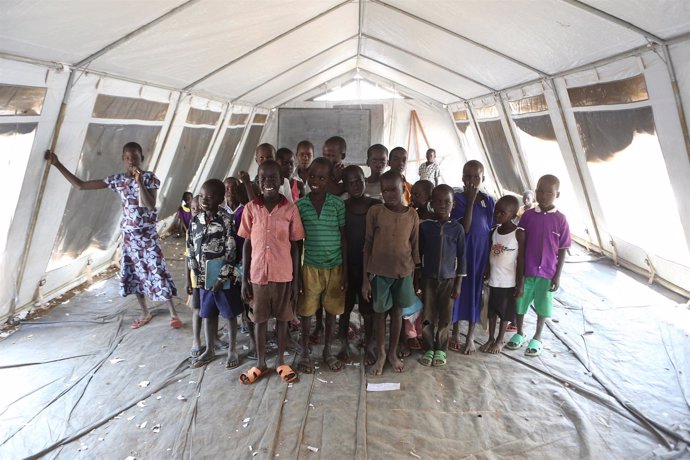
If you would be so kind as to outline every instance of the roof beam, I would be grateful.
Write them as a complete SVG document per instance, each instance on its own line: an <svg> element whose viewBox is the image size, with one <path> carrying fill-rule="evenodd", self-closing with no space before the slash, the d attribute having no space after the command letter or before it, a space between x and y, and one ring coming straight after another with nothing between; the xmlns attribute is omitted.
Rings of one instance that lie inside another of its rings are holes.
<svg viewBox="0 0 690 460"><path fill-rule="evenodd" d="M362 41L363 31L364 9L364 0L358 0L359 4L358 28L358 49L357 56L359 57L362 52Z"/></svg>
<svg viewBox="0 0 690 460"><path fill-rule="evenodd" d="M416 76L399 69L376 59L365 55L362 55L361 57L383 66L404 75L414 79L425 84L457 98L464 102L467 99L450 91L441 87L423 80Z"/></svg>
<svg viewBox="0 0 690 460"><path fill-rule="evenodd" d="M651 33L646 30L607 12L584 3L578 0L559 0L581 10L599 17L607 21L618 25L645 37L649 41L661 44L666 44L665 40Z"/></svg>
<svg viewBox="0 0 690 460"><path fill-rule="evenodd" d="M481 43L464 36L430 21L420 17L412 13L389 4L381 0L368 0L375 3L425 24L431 27L469 43L495 55L500 57L540 75L542 77L549 77L549 74L526 63Z"/></svg>
<svg viewBox="0 0 690 460"><path fill-rule="evenodd" d="M366 38L378 42L384 45L402 52L419 59L434 66L444 70L454 75L469 81L493 92L498 91L488 85L456 71L427 58L421 56L415 53L403 48L384 40L365 34L362 35Z"/></svg>
<svg viewBox="0 0 690 460"><path fill-rule="evenodd" d="M221 72L241 60L255 53L290 34L312 23L351 2L351 0L346 0L334 6L329 9L318 14L290 29L278 35L256 47L246 52L240 56L224 64L186 86L183 90L188 91L196 85Z"/></svg>
<svg viewBox="0 0 690 460"><path fill-rule="evenodd" d="M264 85L280 77L311 60L316 58L347 42L347 41L352 40L358 36L356 34L342 40L327 48L313 55L312 55L296 64L264 81L260 84L252 88L240 95L233 99L232 104L240 100L247 95L258 89Z"/></svg>
<svg viewBox="0 0 690 460"><path fill-rule="evenodd" d="M107 45L98 51L92 54L74 65L75 68L80 68L86 66L96 59L117 47L164 21L185 9L200 1L201 0L189 0L184 3L172 9L160 16L145 24L122 37Z"/></svg>
<svg viewBox="0 0 690 460"><path fill-rule="evenodd" d="M281 105L290 102L310 92L323 85L328 85L333 82L341 79L349 74L355 75L356 71L355 69L348 69L348 70L332 78L313 87L306 90L305 91L294 96L278 105ZM317 97L319 96L314 96Z"/></svg>
<svg viewBox="0 0 690 460"><path fill-rule="evenodd" d="M317 71L313 73L308 77L293 85L274 94L270 97L262 101L256 105L261 106L267 102L295 88L316 77L320 74L328 71L352 59L357 58L357 54L354 54L332 65L325 69Z"/></svg>

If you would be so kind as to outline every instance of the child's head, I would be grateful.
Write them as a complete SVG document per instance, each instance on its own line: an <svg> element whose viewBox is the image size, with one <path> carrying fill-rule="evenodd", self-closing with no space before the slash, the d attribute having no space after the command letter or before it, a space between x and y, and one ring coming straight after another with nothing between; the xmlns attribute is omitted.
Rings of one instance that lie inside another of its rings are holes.
<svg viewBox="0 0 690 460"><path fill-rule="evenodd" d="M390 151L388 162L388 166L393 170L397 171L400 175L404 175L407 159L408 152L402 147L396 147Z"/></svg>
<svg viewBox="0 0 690 460"><path fill-rule="evenodd" d="M451 212L454 206L454 190L448 184L441 184L433 188L431 195L431 206L436 217L440 220L447 221L450 217Z"/></svg>
<svg viewBox="0 0 690 460"><path fill-rule="evenodd" d="M390 169L381 175L380 182L381 191L384 202L386 205L393 206L402 204L403 186L403 180L401 175L396 169Z"/></svg>
<svg viewBox="0 0 690 460"><path fill-rule="evenodd" d="M237 178L233 177L228 177L223 181L225 188L225 203L232 205L236 205L239 201L238 191L240 182Z"/></svg>
<svg viewBox="0 0 690 460"><path fill-rule="evenodd" d="M334 166L339 164L345 159L346 155L346 142L342 137L338 136L333 136L326 140L323 146L322 151L322 156L327 159L331 161Z"/></svg>
<svg viewBox="0 0 690 460"><path fill-rule="evenodd" d="M363 170L358 165L349 165L343 171L342 178L345 190L351 197L359 198L364 195L365 187L365 180Z"/></svg>
<svg viewBox="0 0 690 460"><path fill-rule="evenodd" d="M556 176L548 174L550 175L545 175L540 178L537 184L536 193L536 198L540 208L545 211L547 211L553 208L555 200L560 196L560 181Z"/></svg>
<svg viewBox="0 0 690 460"><path fill-rule="evenodd" d="M265 161L259 166L258 175L258 184L264 199L269 200L276 198L279 193L282 180L280 169L280 165L274 160L270 159Z"/></svg>
<svg viewBox="0 0 690 460"><path fill-rule="evenodd" d="M420 180L415 183L412 187L411 194L412 203L414 207L418 209L426 207L430 200L432 191L435 185L430 181L426 180Z"/></svg>
<svg viewBox="0 0 690 460"><path fill-rule="evenodd" d="M225 195L225 187L222 181L218 179L210 179L203 184L199 196L199 202L201 209L207 212L216 213L220 205L224 201Z"/></svg>
<svg viewBox="0 0 690 460"><path fill-rule="evenodd" d="M505 195L496 202L494 212L494 222L499 225L503 225L513 220L516 216L519 209L519 203L518 198L512 195Z"/></svg>
<svg viewBox="0 0 690 460"><path fill-rule="evenodd" d="M367 151L367 160L366 165L370 168L371 174L374 174L378 175L382 174L385 169L388 156L388 149L384 145L380 144L373 144Z"/></svg>
<svg viewBox="0 0 690 460"><path fill-rule="evenodd" d="M326 192L326 187L331 179L333 174L333 163L324 157L318 157L313 160L309 168L308 175L308 184L312 194L319 195Z"/></svg>
<svg viewBox="0 0 690 460"><path fill-rule="evenodd" d="M436 151L433 149L428 149L426 153L426 158L428 162L434 162L436 158Z"/></svg>
<svg viewBox="0 0 690 460"><path fill-rule="evenodd" d="M314 153L314 147L312 143L307 140L303 140L297 144L295 155L297 157L298 167L301 169L307 169L310 165L313 159Z"/></svg>
<svg viewBox="0 0 690 460"><path fill-rule="evenodd" d="M527 190L523 192L522 197L523 205L527 208L531 208L534 202L534 192L531 190Z"/></svg>
<svg viewBox="0 0 690 460"><path fill-rule="evenodd" d="M183 193L182 198L182 202L188 207L189 207L193 198L193 196L191 192L187 191Z"/></svg>
<svg viewBox="0 0 690 460"><path fill-rule="evenodd" d="M293 176L295 165L294 156L293 152L289 149L284 147L277 150L276 155L276 161L279 165L281 170L281 174L283 178L289 179Z"/></svg>
<svg viewBox="0 0 690 460"><path fill-rule="evenodd" d="M196 216L199 213L200 209L200 204L199 199L200 201L200 195L197 195L192 198L190 205L190 209L192 217Z"/></svg>
<svg viewBox="0 0 690 460"><path fill-rule="evenodd" d="M463 173L462 180L466 189L469 185L473 185L475 187L479 187L484 180L484 167L482 163L476 160L469 160L463 167Z"/></svg>
<svg viewBox="0 0 690 460"><path fill-rule="evenodd" d="M268 143L263 143L256 147L255 154L255 160L257 165L261 165L265 161L269 159L274 159L275 157L276 150L274 146Z"/></svg>
<svg viewBox="0 0 690 460"><path fill-rule="evenodd" d="M138 143L134 142L127 142L123 147L122 158L126 168L128 171L132 172L139 169L140 166L144 159L142 147Z"/></svg>

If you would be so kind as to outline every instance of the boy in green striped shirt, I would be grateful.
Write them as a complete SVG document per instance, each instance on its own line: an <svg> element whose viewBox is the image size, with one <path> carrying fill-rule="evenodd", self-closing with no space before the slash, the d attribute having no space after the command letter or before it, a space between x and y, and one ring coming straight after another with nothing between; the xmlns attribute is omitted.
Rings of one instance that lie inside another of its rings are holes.
<svg viewBox="0 0 690 460"><path fill-rule="evenodd" d="M300 295L297 306L297 312L300 317L302 329L301 333L302 351L297 367L303 373L314 373L314 367L309 354L308 340L312 317L322 305L326 312L325 337L323 353L323 360L333 372L342 370L343 363L331 354L331 344L336 316L344 313L345 294L347 286L346 270L345 205L341 199L325 190L333 175L333 164L324 157L314 159L309 169L308 178L310 193L296 203L305 230L304 249L304 257L300 280Z"/></svg>

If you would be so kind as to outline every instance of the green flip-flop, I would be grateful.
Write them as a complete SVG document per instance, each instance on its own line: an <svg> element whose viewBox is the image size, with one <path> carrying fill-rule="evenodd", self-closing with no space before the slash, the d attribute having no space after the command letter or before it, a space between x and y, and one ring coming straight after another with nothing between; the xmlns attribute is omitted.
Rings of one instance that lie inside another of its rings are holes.
<svg viewBox="0 0 690 460"><path fill-rule="evenodd" d="M532 339L529 343L526 350L525 355L529 357L536 357L540 355L542 353L543 349L542 343L538 340L534 339Z"/></svg>
<svg viewBox="0 0 690 460"><path fill-rule="evenodd" d="M527 338L518 333L516 333L511 337L510 342L506 343L505 347L511 350L515 350L521 348L524 343L525 343L526 339Z"/></svg>
<svg viewBox="0 0 690 460"><path fill-rule="evenodd" d="M424 353L424 355L417 361L421 364L426 367L431 367L435 356L435 352L433 350L429 350Z"/></svg>
<svg viewBox="0 0 690 460"><path fill-rule="evenodd" d="M436 350L434 353L432 365L435 367L439 367L444 366L447 364L447 357L446 353L442 350Z"/></svg>

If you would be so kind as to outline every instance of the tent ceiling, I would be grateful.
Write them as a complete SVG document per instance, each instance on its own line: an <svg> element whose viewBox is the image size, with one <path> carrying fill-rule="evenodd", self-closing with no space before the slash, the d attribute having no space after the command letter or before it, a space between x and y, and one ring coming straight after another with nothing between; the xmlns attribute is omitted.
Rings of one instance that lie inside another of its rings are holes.
<svg viewBox="0 0 690 460"><path fill-rule="evenodd" d="M664 40L690 32L690 2L673 0L422 0L351 0L268 0L260 2L249 0L154 0L143 2L132 0L90 1L0 0L0 54L86 66L91 70L202 94L219 99L268 106L280 103L358 67L443 103L473 98L581 66L646 45L649 40Z"/></svg>

